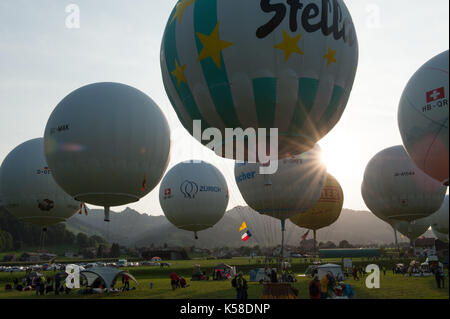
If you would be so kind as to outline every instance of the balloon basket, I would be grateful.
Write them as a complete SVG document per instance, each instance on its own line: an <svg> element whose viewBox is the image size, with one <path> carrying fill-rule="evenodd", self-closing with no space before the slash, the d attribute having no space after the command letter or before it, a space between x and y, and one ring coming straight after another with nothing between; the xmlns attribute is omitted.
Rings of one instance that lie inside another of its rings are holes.
<svg viewBox="0 0 450 319"><path fill-rule="evenodd" d="M289 283L264 283L264 286L262 295L259 299L298 299L298 290L292 287L293 286Z"/></svg>

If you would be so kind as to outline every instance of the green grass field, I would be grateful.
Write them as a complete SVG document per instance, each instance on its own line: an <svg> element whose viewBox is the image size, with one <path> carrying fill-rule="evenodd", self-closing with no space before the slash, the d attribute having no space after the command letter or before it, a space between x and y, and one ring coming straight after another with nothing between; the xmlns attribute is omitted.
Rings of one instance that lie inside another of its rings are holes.
<svg viewBox="0 0 450 319"><path fill-rule="evenodd" d="M22 292L15 291L7 292L3 289L6 283L12 283L12 276L8 273L0 273L0 298L86 298L90 299L101 298L127 298L140 299L144 298L161 299L235 299L235 291L231 286L231 281L190 281L193 265L198 264L209 275L213 267L221 262L236 266L238 271L243 271L247 280L249 279L249 270L260 266L246 258L234 258L230 260L199 260L173 261L170 268L148 267L139 267L126 269L140 282L137 286L132 282L131 287L135 286L136 290L124 292L99 295L79 295L76 290L67 295L55 296L53 293L45 296L36 296L34 291ZM449 299L448 278L446 278L445 289L438 289L434 277L405 277L401 275L393 275L389 267L392 262L381 262L376 263L385 266L388 270L385 275L381 274L380 289L368 289L365 285L365 279L358 281L349 278L346 282L353 286L355 291L355 298L360 299ZM170 286L169 275L173 270L187 279L190 287L173 291ZM299 299L308 298L308 285L311 278L307 277L296 277L298 281L293 286L299 290ZM250 299L258 299L262 293L262 286L258 283L249 283L248 295ZM292 268L296 275L302 274L307 266L303 260L295 260L292 264ZM354 264L366 265L373 262L354 261ZM19 279L23 277L24 273L13 273L13 276ZM338 261L328 260L326 261L338 263ZM50 276L54 272L45 272ZM149 288L152 282L153 289Z"/></svg>

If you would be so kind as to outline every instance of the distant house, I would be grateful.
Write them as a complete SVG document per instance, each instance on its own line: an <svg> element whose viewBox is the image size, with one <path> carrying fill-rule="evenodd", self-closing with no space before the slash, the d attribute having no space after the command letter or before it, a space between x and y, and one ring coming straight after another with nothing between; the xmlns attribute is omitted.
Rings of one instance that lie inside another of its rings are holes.
<svg viewBox="0 0 450 319"><path fill-rule="evenodd" d="M73 258L74 256L74 255L73 251L66 251L65 253L65 257L69 258Z"/></svg>
<svg viewBox="0 0 450 319"><path fill-rule="evenodd" d="M5 255L3 258L3 262L12 262L17 260L17 256L14 254L10 254L12 255Z"/></svg>
<svg viewBox="0 0 450 319"><path fill-rule="evenodd" d="M435 241L437 241L433 238L420 238L416 240L415 245L415 255L423 257L432 256L436 255L436 250Z"/></svg>
<svg viewBox="0 0 450 319"><path fill-rule="evenodd" d="M19 261L30 262L42 262L49 261L52 259L57 257L57 255L48 253L27 252L26 252L22 254L19 260Z"/></svg>
<svg viewBox="0 0 450 319"><path fill-rule="evenodd" d="M185 260L189 259L187 252L182 248L147 248L149 249L144 249L141 253L142 257L145 259L149 260L155 256L159 257L163 260Z"/></svg>
<svg viewBox="0 0 450 319"><path fill-rule="evenodd" d="M307 239L309 240L305 240L301 241L299 249L304 252L313 252L314 250L314 239Z"/></svg>
<svg viewBox="0 0 450 319"><path fill-rule="evenodd" d="M201 254L210 254L210 251L208 249L200 248L194 248L193 251L194 253Z"/></svg>

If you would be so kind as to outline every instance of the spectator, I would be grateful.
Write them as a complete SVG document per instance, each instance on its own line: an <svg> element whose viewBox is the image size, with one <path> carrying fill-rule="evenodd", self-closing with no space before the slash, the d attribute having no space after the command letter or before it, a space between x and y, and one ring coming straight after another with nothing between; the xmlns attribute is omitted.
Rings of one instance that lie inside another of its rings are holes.
<svg viewBox="0 0 450 319"><path fill-rule="evenodd" d="M352 288L349 284L345 284L344 282L340 282L340 286L342 287L343 292L343 296L348 298L351 299L354 297L354 292Z"/></svg>
<svg viewBox="0 0 450 319"><path fill-rule="evenodd" d="M59 295L60 289L61 289L61 285L60 283L61 279L59 275L56 275L55 278L55 295Z"/></svg>
<svg viewBox="0 0 450 319"><path fill-rule="evenodd" d="M173 271L170 275L172 289L174 290L178 287L180 287L180 279L178 275L174 272Z"/></svg>
<svg viewBox="0 0 450 319"><path fill-rule="evenodd" d="M436 266L433 271L435 276L435 278L437 285L438 288L441 288L441 273L439 267L440 266Z"/></svg>
<svg viewBox="0 0 450 319"><path fill-rule="evenodd" d="M355 280L359 280L358 273L358 268L357 270L356 266L354 266L352 272L354 281Z"/></svg>
<svg viewBox="0 0 450 319"><path fill-rule="evenodd" d="M309 293L310 299L319 299L321 298L320 282L317 275L310 281L309 286Z"/></svg>
<svg viewBox="0 0 450 319"><path fill-rule="evenodd" d="M232 284L233 286L233 283L237 293L237 299L248 299L248 295L247 292L248 288L247 281L243 277L243 273L241 272L239 272L235 278L233 280Z"/></svg>
<svg viewBox="0 0 450 319"><path fill-rule="evenodd" d="M326 299L328 295L327 293L328 291L328 280L327 276L323 276L320 281L320 287L321 285L320 294L320 299Z"/></svg>
<svg viewBox="0 0 450 319"><path fill-rule="evenodd" d="M129 290L130 286L129 280L129 276L126 274L125 273L122 277L122 279L124 283L124 288L122 289L126 290Z"/></svg>
<svg viewBox="0 0 450 319"><path fill-rule="evenodd" d="M183 277L181 277L180 280L180 287L183 288L189 287L189 284L187 284L186 279Z"/></svg>
<svg viewBox="0 0 450 319"><path fill-rule="evenodd" d="M278 282L277 278L277 274L275 270L273 268L271 271L271 276L270 274L271 281L272 283L276 283Z"/></svg>

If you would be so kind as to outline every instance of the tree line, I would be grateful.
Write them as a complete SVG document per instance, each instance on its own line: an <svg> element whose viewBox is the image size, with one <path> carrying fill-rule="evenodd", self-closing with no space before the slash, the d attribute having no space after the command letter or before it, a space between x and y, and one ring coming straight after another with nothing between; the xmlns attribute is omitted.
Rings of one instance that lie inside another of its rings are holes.
<svg viewBox="0 0 450 319"><path fill-rule="evenodd" d="M0 251L17 251L23 248L32 246L35 247L39 246L42 230L40 226L22 222L4 209L0 209ZM57 246L62 245L73 246L77 246L81 249L89 247L97 247L101 244L106 246L106 242L101 236L95 235L91 236L81 233L77 235L67 230L65 224L61 223L47 227L45 238L45 246Z"/></svg>

